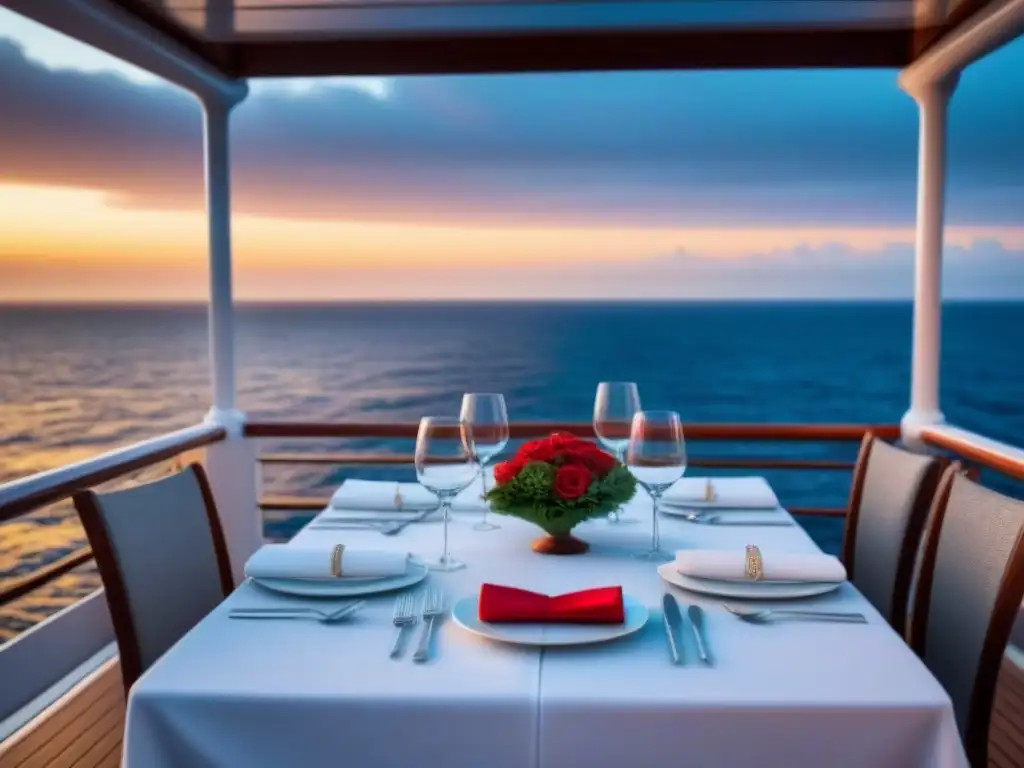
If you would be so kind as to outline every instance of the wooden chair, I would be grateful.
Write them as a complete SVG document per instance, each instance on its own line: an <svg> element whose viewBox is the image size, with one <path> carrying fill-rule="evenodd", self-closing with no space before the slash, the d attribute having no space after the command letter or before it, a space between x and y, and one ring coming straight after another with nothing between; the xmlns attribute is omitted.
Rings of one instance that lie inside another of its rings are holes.
<svg viewBox="0 0 1024 768"><path fill-rule="evenodd" d="M232 591L233 583L224 535L206 474L200 464L192 464L182 471L149 483L109 493L84 492L74 495L74 502L91 546L104 587L119 650L122 675L126 693L142 673Z"/></svg>
<svg viewBox="0 0 1024 768"><path fill-rule="evenodd" d="M868 432L863 439L854 474L841 554L850 581L888 620L901 637L905 632L910 595L915 573L922 533L937 486L948 461L938 457L915 454L888 444Z"/></svg>
<svg viewBox="0 0 1024 768"><path fill-rule="evenodd" d="M997 679L1010 634L1024 595L1024 501L1014 500L982 486L963 475L955 463L943 475L926 528L919 581L908 638L910 644L949 693L968 758L975 768L986 768L988 736Z"/></svg>

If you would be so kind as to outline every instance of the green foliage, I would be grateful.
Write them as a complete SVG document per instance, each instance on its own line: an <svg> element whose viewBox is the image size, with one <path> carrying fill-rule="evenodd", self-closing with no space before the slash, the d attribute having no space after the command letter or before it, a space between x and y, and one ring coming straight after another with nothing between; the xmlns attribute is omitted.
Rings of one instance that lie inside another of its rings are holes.
<svg viewBox="0 0 1024 768"><path fill-rule="evenodd" d="M498 513L518 517L534 524L554 536L566 535L577 525L585 520L604 516L631 499L636 491L636 480L623 465L615 466L604 478L595 478L582 496L571 501L559 497L553 490L556 468L544 462L530 462L525 465L517 477L505 484L495 487L486 494L493 510Z"/></svg>

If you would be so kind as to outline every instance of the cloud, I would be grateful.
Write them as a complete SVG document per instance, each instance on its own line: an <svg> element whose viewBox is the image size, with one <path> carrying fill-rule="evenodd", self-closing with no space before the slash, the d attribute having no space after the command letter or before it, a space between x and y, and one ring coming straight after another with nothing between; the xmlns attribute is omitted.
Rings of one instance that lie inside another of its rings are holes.
<svg viewBox="0 0 1024 768"><path fill-rule="evenodd" d="M893 71L647 73L394 79L350 87L297 90L266 84L235 112L233 128L235 210L256 215L398 221L601 223L611 222L646 226L901 223L913 221L916 183L916 107L896 86ZM15 44L0 39L0 103L6 105L0 127L0 165L7 180L110 189L122 206L196 208L202 205L201 121L198 103L176 89L145 87L111 73L52 69L27 59ZM949 223L1020 224L1024 198L1024 41L968 72L952 104Z"/></svg>

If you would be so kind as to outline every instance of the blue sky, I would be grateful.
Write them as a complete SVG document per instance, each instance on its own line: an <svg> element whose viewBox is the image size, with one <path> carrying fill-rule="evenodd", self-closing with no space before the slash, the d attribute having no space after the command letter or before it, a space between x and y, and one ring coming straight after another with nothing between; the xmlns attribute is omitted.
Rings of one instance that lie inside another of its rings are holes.
<svg viewBox="0 0 1024 768"><path fill-rule="evenodd" d="M896 70L857 71L643 73L260 82L234 119L235 211L238 216L420 227L600 229L680 232L673 244L638 233L636 252L592 266L587 275L597 284L609 286L637 276L636 258L645 264L633 292L660 295L664 278L699 274L717 292L745 295L769 278L753 277L771 266L784 286L803 281L806 295L846 295L852 282L868 295L910 295L908 261L915 210L917 107L896 85ZM0 102L10 106L0 124L0 182L104 190L124 210L197 211L202 208L201 123L192 97L0 10ZM1024 295L1024 41L1018 41L967 71L951 107L948 213L952 295ZM558 275L587 267L554 263L549 280L575 281ZM723 232L720 246L686 232L709 229ZM523 276L523 286L547 279L542 272Z"/></svg>

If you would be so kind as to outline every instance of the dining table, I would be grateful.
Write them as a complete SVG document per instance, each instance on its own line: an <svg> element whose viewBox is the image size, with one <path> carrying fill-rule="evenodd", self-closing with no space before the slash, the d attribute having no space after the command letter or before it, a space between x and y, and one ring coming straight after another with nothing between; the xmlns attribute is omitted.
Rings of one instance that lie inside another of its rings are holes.
<svg viewBox="0 0 1024 768"><path fill-rule="evenodd" d="M877 610L847 581L825 595L769 604L765 607L860 612L865 623L801 621L750 623L724 610L723 598L668 585L655 564L633 556L651 545L652 502L642 490L622 510L630 524L591 519L573 531L591 546L585 554L558 556L533 552L530 545L542 532L519 518L490 514L500 529L477 532L478 511L454 512L448 530L450 549L467 567L454 572L432 572L416 589L419 596L428 586L444 597L444 610L425 664L389 655L398 630L393 623L395 603L405 592L366 596L363 608L335 624L309 620L232 620L232 609L325 604L322 600L282 595L247 580L144 673L129 694L124 750L126 768L285 767L334 765L355 768L426 766L433 768L606 768L757 766L761 768L968 768L948 694ZM608 642L562 647L509 644L476 635L450 618L455 602L477 595L485 582L552 594L615 585L648 608L648 620L640 631ZM697 524L677 515L659 515L661 545L670 552L691 549L740 550L754 544L765 552L820 553L813 539L783 508L756 513L782 526ZM408 551L424 562L438 557L442 546L442 524L434 520L418 522L389 537L372 528L319 528L325 510L293 537L294 546ZM662 618L665 593L674 594L684 614L690 604L702 607L709 664L700 660L692 632L679 632L681 663L673 663ZM716 486L726 492L731 478L715 478Z"/></svg>

